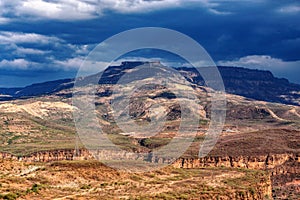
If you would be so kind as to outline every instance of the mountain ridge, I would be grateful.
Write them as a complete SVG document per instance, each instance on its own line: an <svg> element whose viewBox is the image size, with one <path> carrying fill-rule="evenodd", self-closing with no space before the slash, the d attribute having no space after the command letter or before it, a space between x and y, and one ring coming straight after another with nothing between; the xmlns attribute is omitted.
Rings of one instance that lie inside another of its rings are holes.
<svg viewBox="0 0 300 200"><path fill-rule="evenodd" d="M230 94L234 94L257 100L294 105L300 105L300 85L294 83L290 83L286 78L277 78L269 71L255 69L251 69L239 67L223 66L218 66L218 69L223 79L226 92ZM0 101L4 101L23 98L28 98L45 95L53 94L64 89L69 89L73 87L75 79L71 78L69 79L63 79L45 82L43 83L37 83L21 88L0 88ZM143 62L127 61L118 66L110 66L103 72L83 78L88 80L93 78L102 77L98 82L100 84L116 84L121 77L127 72L125 71L149 62ZM183 67L178 68L174 68L186 78L190 82L201 86L205 86L205 82L199 72L195 68Z"/></svg>

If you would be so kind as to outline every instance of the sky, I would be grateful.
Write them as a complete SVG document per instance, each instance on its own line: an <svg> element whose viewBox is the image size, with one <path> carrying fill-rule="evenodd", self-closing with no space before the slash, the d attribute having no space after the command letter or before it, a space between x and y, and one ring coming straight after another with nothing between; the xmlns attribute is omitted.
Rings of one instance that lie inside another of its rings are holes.
<svg viewBox="0 0 300 200"><path fill-rule="evenodd" d="M278 77L284 77L295 83L300 83L300 0L280 0L276 1L268 0L151 0L0 0L0 87L20 87L39 82L74 77L81 64L90 51L103 41L112 36L126 30L143 27L160 27L172 29L187 35L195 40L205 48L217 65L228 66L235 66L266 70L270 70ZM137 57L144 57L140 53Z"/></svg>

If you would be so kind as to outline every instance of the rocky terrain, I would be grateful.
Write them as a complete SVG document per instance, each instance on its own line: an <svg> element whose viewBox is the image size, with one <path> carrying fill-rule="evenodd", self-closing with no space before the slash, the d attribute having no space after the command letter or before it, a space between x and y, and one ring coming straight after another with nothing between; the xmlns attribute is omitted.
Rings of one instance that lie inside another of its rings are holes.
<svg viewBox="0 0 300 200"><path fill-rule="evenodd" d="M5 160L0 162L0 175L1 184L0 191L2 199L109 199L225 199L251 200L254 199L269 199L271 194L270 180L267 174L263 171L242 169L224 168L181 169L172 167L168 167L158 171L135 174L117 171L107 167L96 161L65 161L46 163L33 163L10 161Z"/></svg>
<svg viewBox="0 0 300 200"><path fill-rule="evenodd" d="M126 107L112 112L111 103L117 99L122 99L124 94L130 93L137 80L142 86L148 78L135 76L134 80L126 79L126 85L115 84L126 73L136 73L133 68L140 63L125 62L121 66L107 68L96 87L95 104L97 120L111 141L129 154L133 152L147 153L160 148L167 144L175 137L181 123L181 113L180 100L187 101L190 95L198 97L197 106L192 102L188 108L190 113L200 116L200 121L195 130L197 134L189 149L169 167L153 172L138 174L117 171L104 166L95 161L76 136L73 118L73 111L79 108L72 106L73 80L64 80L32 85L26 88L0 89L7 100L0 103L0 159L1 174L0 198L39 199L107 199L115 197L126 199L269 199L299 199L300 112L298 95L300 87L283 79L278 79L268 72L238 68L219 67L223 76L227 94L226 118L225 125L213 150L205 158L198 158L198 152L210 124L212 103L211 98L215 91L205 86L201 78L195 71L186 68L178 69L187 79L179 80L174 77L170 79L173 83L171 88L164 87L160 79L155 80L157 84L147 84L135 91L128 107L130 118L140 126L148 125L152 120L166 119L165 124L156 136L149 136L143 131L123 131L114 120L114 115L119 115L123 126L131 126L122 121ZM149 162L168 162L162 159L153 157ZM82 78L83 82L99 77L99 73L93 77ZM97 152L108 157L114 152ZM186 92L180 96L172 91L176 90ZM188 90L185 84L188 80L192 90ZM83 89L91 87L85 83ZM158 109L152 105L160 105Z"/></svg>

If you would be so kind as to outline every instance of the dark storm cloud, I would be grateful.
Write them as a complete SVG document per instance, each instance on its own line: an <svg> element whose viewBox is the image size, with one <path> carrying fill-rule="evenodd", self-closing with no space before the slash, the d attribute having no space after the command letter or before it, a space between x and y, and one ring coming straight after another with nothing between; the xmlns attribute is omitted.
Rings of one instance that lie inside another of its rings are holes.
<svg viewBox="0 0 300 200"><path fill-rule="evenodd" d="M45 78L46 71L48 79L62 77L73 76L84 58L93 47L109 37L122 31L134 28L150 26L170 28L184 33L198 41L208 52L216 62L223 63L241 65L245 66L243 58L250 56L258 56L255 58L262 58L269 55L271 59L259 59L261 64L271 60L280 60L281 70L285 66L290 70L295 70L299 60L300 44L300 24L297 20L300 16L300 4L296 1L271 1L265 0L243 1L212 1L208 0L192 1L171 0L157 1L113 1L107 0L98 5L98 1L90 0L59 1L26 0L24 1L1 1L0 6L0 72L6 76L15 77L15 74L24 74L22 81L17 81L15 85L21 85L40 80L37 78L33 79L32 75ZM288 78L294 73L280 73ZM300 82L300 78L298 79L293 76L293 82ZM55 5L62 5L63 10L58 9ZM28 77L28 81L24 81L24 77ZM2 87L7 83L1 83ZM273 70L272 66L267 69Z"/></svg>

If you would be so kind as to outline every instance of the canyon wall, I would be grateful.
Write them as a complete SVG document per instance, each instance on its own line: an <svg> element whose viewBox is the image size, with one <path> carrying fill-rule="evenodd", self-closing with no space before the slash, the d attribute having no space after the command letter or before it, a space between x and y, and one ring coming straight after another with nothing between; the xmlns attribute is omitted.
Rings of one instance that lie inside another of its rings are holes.
<svg viewBox="0 0 300 200"><path fill-rule="evenodd" d="M63 149L65 150L60 150L42 151L33 153L29 155L23 156L18 156L3 152L0 153L0 159L7 159L19 161L30 162L49 162L67 160L86 160L91 159L93 158L89 151L84 149L74 150L76 149Z"/></svg>
<svg viewBox="0 0 300 200"><path fill-rule="evenodd" d="M276 168L276 173L280 173L283 169L276 166L281 166L286 162L290 160L294 160L299 162L300 154L271 154L267 155L243 156L210 156L202 158L182 158L178 159L174 162L173 166L179 168L189 168L212 167L228 167L243 168L261 170L267 170Z"/></svg>
<svg viewBox="0 0 300 200"><path fill-rule="evenodd" d="M261 170L271 170L273 175L281 174L286 173L285 168L283 164L289 161L300 162L300 154L286 153L288 154L273 154L265 155L243 156L209 156L202 158L180 158L175 160L172 165L177 168L190 168L213 167L226 167L243 168ZM93 159L93 157L89 151L84 149L74 150L76 149L65 149L63 150L56 150L36 152L26 156L16 156L9 153L0 152L0 159L9 159L28 162L48 162L64 160L82 160ZM152 162L168 163L175 159L164 159L158 158L154 156L145 158L129 152L114 153L107 151L103 152L99 150L96 154L96 156L102 159L110 159L116 157L126 157L127 159L138 160L144 159L145 160L150 160Z"/></svg>
<svg viewBox="0 0 300 200"><path fill-rule="evenodd" d="M180 158L175 160L172 165L176 168L187 168L220 167L226 167L241 168L257 170L264 170L270 173L270 182L262 182L260 186L255 190L259 192L246 191L242 193L231 194L230 198L235 199L263 199L267 196L275 198L286 198L288 197L297 198L297 196L292 196L300 194L300 154L286 153L288 154L276 154L247 156L209 156L202 158ZM29 162L47 162L67 160L86 160L93 159L93 157L89 151L84 149L75 150L71 149L65 150L57 150L36 152L26 156L17 156L7 153L0 153L0 159L5 159ZM101 159L105 159L117 157L125 157L128 159L132 159L147 160L152 162L169 163L173 160L171 159L162 159L154 156L145 158L129 152L123 153L104 152L100 151L95 154Z"/></svg>

